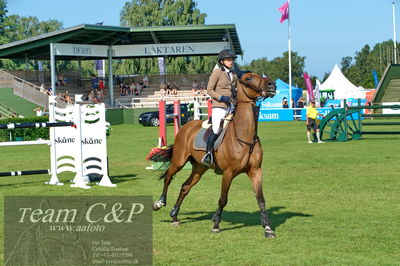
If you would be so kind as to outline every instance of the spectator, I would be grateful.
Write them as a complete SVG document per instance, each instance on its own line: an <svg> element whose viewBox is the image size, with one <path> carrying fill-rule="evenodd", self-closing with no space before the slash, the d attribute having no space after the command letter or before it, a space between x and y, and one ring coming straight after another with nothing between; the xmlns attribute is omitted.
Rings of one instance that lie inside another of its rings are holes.
<svg viewBox="0 0 400 266"><path fill-rule="evenodd" d="M288 102L286 97L285 96L282 100L282 107L285 108L289 108Z"/></svg>
<svg viewBox="0 0 400 266"><path fill-rule="evenodd" d="M160 89L161 96L165 96L166 94L166 87L164 82L161 82L159 87Z"/></svg>
<svg viewBox="0 0 400 266"><path fill-rule="evenodd" d="M166 93L167 95L171 95L172 91L171 83L169 82L167 82L166 89Z"/></svg>
<svg viewBox="0 0 400 266"><path fill-rule="evenodd" d="M134 90L135 95L140 95L141 94L142 86L138 83L136 83L135 90L135 92Z"/></svg>
<svg viewBox="0 0 400 266"><path fill-rule="evenodd" d="M304 108L305 104L305 101L303 97L300 97L297 103L297 108Z"/></svg>
<svg viewBox="0 0 400 266"><path fill-rule="evenodd" d="M91 85L92 89L98 89L99 85L99 81L97 77L94 75L92 75L91 80Z"/></svg>
<svg viewBox="0 0 400 266"><path fill-rule="evenodd" d="M41 93L46 93L46 90L44 84L41 84L39 90Z"/></svg>
<svg viewBox="0 0 400 266"><path fill-rule="evenodd" d="M36 112L36 116L38 117L42 116L43 112L40 107L38 107L32 110L35 112Z"/></svg>
<svg viewBox="0 0 400 266"><path fill-rule="evenodd" d="M72 98L70 96L68 91L66 91L64 97L66 103L68 104L72 104Z"/></svg>
<svg viewBox="0 0 400 266"><path fill-rule="evenodd" d="M306 115L307 135L308 143L313 143L311 140L311 129L313 129L316 134L318 142L319 143L323 143L320 138L320 132L318 127L316 123L316 119L318 115L324 117L326 117L318 112L315 105L315 101L313 98L310 103L310 106L307 107Z"/></svg>
<svg viewBox="0 0 400 266"><path fill-rule="evenodd" d="M46 94L48 95L52 95L52 89L50 86L48 89L47 87Z"/></svg>
<svg viewBox="0 0 400 266"><path fill-rule="evenodd" d="M198 85L195 79L192 84L192 92L194 96L198 95L199 94Z"/></svg>
<svg viewBox="0 0 400 266"><path fill-rule="evenodd" d="M143 78L143 88L148 88L149 84L149 80L147 75L146 74Z"/></svg>
<svg viewBox="0 0 400 266"><path fill-rule="evenodd" d="M97 103L97 100L95 96L95 92L92 88L92 91L91 89L88 95L88 99L90 103Z"/></svg>
<svg viewBox="0 0 400 266"><path fill-rule="evenodd" d="M96 103L100 103L104 101L103 100L102 93L98 90L96 91L95 92L95 99Z"/></svg>
<svg viewBox="0 0 400 266"><path fill-rule="evenodd" d="M173 95L177 95L177 91L179 90L179 86L178 86L177 82L174 81L171 87L172 87L172 93Z"/></svg>
<svg viewBox="0 0 400 266"><path fill-rule="evenodd" d="M205 95L206 93L205 94L206 89L206 85L204 81L202 81L200 87L200 93L201 95Z"/></svg>
<svg viewBox="0 0 400 266"><path fill-rule="evenodd" d="M134 82L132 82L129 88L129 91L130 95L133 95L134 92L136 96L137 84Z"/></svg>
<svg viewBox="0 0 400 266"><path fill-rule="evenodd" d="M119 92L120 96L124 96L124 85L123 84L119 84Z"/></svg>
<svg viewBox="0 0 400 266"><path fill-rule="evenodd" d="M57 77L57 84L58 86L62 86L65 85L64 77L63 74L58 74Z"/></svg>
<svg viewBox="0 0 400 266"><path fill-rule="evenodd" d="M105 88L105 86L103 78L100 78L99 84L99 88L100 90L104 90Z"/></svg>
<svg viewBox="0 0 400 266"><path fill-rule="evenodd" d="M303 97L300 97L298 101L297 102L297 108L304 108L305 105L305 101ZM301 120L301 112L303 111L299 110L295 110L296 120Z"/></svg>

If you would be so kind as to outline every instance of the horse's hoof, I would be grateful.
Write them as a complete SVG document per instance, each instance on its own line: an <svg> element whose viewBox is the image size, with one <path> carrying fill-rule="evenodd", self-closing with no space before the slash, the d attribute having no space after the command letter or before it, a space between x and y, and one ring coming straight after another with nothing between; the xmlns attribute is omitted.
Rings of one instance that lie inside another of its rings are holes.
<svg viewBox="0 0 400 266"><path fill-rule="evenodd" d="M165 205L159 201L156 202L152 204L154 205L152 207L154 211L156 211L160 209Z"/></svg>
<svg viewBox="0 0 400 266"><path fill-rule="evenodd" d="M214 228L210 230L212 231L210 232L215 233L219 233L222 231L218 228Z"/></svg>
<svg viewBox="0 0 400 266"><path fill-rule="evenodd" d="M276 238L276 235L272 232L273 233L265 232L265 237L268 238L272 239Z"/></svg>
<svg viewBox="0 0 400 266"><path fill-rule="evenodd" d="M174 223L173 221L171 225L174 227L177 227L181 225L179 221L174 221Z"/></svg>
<svg viewBox="0 0 400 266"><path fill-rule="evenodd" d="M276 238L276 236L273 230L268 226L266 226L265 231L265 237L268 238L272 238L270 239Z"/></svg>

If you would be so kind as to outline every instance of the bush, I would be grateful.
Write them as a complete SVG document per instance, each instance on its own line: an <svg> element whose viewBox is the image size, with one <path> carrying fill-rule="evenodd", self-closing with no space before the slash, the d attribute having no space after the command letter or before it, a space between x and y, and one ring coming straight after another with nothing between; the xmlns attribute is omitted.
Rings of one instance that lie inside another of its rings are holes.
<svg viewBox="0 0 400 266"><path fill-rule="evenodd" d="M10 134L11 132L12 141L19 140L36 140L40 138L43 139L49 139L49 128L19 128L17 129L4 129L0 130L0 141L4 142L10 140ZM48 122L48 117L35 117L31 118L14 118L0 120L2 124L17 123Z"/></svg>

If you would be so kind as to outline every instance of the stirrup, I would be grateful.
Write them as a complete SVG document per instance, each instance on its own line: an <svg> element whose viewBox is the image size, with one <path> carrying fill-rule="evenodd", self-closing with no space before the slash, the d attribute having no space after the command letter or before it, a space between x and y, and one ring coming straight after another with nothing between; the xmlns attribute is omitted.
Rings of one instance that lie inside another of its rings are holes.
<svg viewBox="0 0 400 266"><path fill-rule="evenodd" d="M207 152L204 156L201 161L204 165L210 167L213 163L213 156L211 152ZM210 157L210 160L207 160L208 156Z"/></svg>

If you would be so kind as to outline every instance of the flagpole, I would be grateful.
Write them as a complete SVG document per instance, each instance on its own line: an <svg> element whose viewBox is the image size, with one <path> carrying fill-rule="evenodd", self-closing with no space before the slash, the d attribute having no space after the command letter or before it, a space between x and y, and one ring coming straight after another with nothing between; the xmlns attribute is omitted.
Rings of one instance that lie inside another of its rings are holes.
<svg viewBox="0 0 400 266"><path fill-rule="evenodd" d="M394 64L397 64L397 56L396 39L396 35L395 18L395 3L393 0L392 4L393 10L393 31L394 39L393 37L394 49Z"/></svg>
<svg viewBox="0 0 400 266"><path fill-rule="evenodd" d="M291 15L290 13L290 9L291 5L290 4L290 0L288 0L288 15L289 13L288 20L288 53L289 71L289 108L292 108L292 79L291 62L291 36L290 19Z"/></svg>

